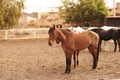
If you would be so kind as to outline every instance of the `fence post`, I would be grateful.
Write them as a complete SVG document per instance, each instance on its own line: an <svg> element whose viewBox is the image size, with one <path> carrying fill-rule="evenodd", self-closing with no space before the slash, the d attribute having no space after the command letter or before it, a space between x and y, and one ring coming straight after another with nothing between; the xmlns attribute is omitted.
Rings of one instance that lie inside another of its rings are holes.
<svg viewBox="0 0 120 80"><path fill-rule="evenodd" d="M34 38L36 38L36 31L37 30L33 29Z"/></svg>
<svg viewBox="0 0 120 80"><path fill-rule="evenodd" d="M5 30L5 38L3 39L7 40L8 38L8 30Z"/></svg>

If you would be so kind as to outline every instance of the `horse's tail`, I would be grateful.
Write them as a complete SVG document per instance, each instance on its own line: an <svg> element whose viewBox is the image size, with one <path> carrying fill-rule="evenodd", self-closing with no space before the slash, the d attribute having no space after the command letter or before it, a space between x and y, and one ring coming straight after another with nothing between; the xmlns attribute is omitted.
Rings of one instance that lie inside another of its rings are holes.
<svg viewBox="0 0 120 80"><path fill-rule="evenodd" d="M120 29L118 29L119 35L119 39L120 37Z"/></svg>

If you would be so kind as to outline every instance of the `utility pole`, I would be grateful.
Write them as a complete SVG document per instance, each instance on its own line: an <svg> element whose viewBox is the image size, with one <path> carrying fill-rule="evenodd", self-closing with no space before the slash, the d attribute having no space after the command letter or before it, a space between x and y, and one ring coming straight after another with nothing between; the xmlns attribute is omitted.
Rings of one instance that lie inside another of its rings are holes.
<svg viewBox="0 0 120 80"><path fill-rule="evenodd" d="M115 0L113 0L113 16L116 16L116 12L115 5L115 3L116 5Z"/></svg>
<svg viewBox="0 0 120 80"><path fill-rule="evenodd" d="M42 9L41 2L43 1L40 0L40 6L38 12L38 19L42 18L41 17L41 7Z"/></svg>

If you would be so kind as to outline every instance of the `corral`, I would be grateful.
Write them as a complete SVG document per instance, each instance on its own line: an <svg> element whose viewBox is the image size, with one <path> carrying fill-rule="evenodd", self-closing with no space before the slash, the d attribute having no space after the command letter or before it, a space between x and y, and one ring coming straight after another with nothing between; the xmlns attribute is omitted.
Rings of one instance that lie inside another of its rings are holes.
<svg viewBox="0 0 120 80"><path fill-rule="evenodd" d="M112 41L108 41L103 43L102 48L103 49L100 55L97 69L96 70L92 70L91 68L92 64L92 57L90 53L89 53L87 49L80 52L79 57L80 64L79 65L76 69L73 69L73 61L71 66L72 70L71 73L68 75L63 73L65 66L65 56L60 44L55 44L51 47L52 46L48 46L48 41L47 39L48 35L46 34L45 33L44 37L40 36L37 38L31 39L11 39L1 40L0 43L0 80L113 80L117 79L118 80L120 77L120 51L119 53L117 48L117 52L113 52L113 46L114 46Z"/></svg>

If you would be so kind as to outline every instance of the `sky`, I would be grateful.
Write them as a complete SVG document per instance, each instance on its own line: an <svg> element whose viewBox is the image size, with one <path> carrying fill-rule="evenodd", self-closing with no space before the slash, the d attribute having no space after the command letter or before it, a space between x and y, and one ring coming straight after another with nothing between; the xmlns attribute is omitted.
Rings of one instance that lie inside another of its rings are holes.
<svg viewBox="0 0 120 80"><path fill-rule="evenodd" d="M56 7L60 5L61 5L61 4L60 0L25 0L25 4L24 2L25 6L25 10L26 12L30 12L35 11L35 12L40 10L41 9L43 9L40 11L44 11L44 8L49 7ZM40 7L41 7L41 8L40 8Z"/></svg>
<svg viewBox="0 0 120 80"><path fill-rule="evenodd" d="M60 5L61 5L61 4L60 0L25 0L25 4L24 2L25 6L25 10L24 11L29 13L34 12L44 11L46 7L56 7ZM105 0L106 5L107 7L112 8L113 6L113 0ZM120 0L115 0L115 2L120 2Z"/></svg>
<svg viewBox="0 0 120 80"><path fill-rule="evenodd" d="M105 0L106 6L110 7L108 8L113 8L113 0ZM115 4L117 2L120 2L120 0L115 0Z"/></svg>

